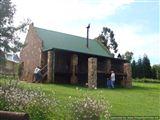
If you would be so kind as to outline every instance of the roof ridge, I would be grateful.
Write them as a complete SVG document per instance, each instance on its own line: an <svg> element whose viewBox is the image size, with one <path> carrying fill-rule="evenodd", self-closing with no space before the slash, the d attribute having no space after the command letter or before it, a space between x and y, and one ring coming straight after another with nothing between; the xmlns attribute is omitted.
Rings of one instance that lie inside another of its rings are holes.
<svg viewBox="0 0 160 120"><path fill-rule="evenodd" d="M81 36L70 34L62 32L52 30L48 29L41 28L39 27L34 27L36 28L48 31L53 32L54 32L67 35L77 37L85 39L87 39L87 38ZM90 40L95 40L93 39L88 39Z"/></svg>
<svg viewBox="0 0 160 120"><path fill-rule="evenodd" d="M56 49L58 49L77 52L82 53L93 55L96 55L106 57L112 57L111 53L106 49L105 50L104 46L99 43L94 39L89 39L90 44L89 46L91 47L87 48L86 45L86 38L78 36L65 33L55 31L51 30L49 30L37 27L34 27L37 33L37 34L42 41L43 43L43 51L44 51L55 48Z"/></svg>

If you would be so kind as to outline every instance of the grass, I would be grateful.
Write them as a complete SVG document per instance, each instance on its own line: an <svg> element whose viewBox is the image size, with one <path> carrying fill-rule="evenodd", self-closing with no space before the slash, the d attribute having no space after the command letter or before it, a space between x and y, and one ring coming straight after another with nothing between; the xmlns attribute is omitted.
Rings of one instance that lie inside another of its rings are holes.
<svg viewBox="0 0 160 120"><path fill-rule="evenodd" d="M160 84L150 83L142 83L134 82L133 84L133 88L129 89L124 88L120 88L112 89L102 88L95 90L91 90L87 88L74 86L68 85L64 85L46 84L35 84L22 82L23 87L32 87L33 89L37 88L42 90L43 91L48 94L52 94L54 93L58 99L62 102L62 108L65 114L65 108L63 108L63 104L67 104L65 103L70 95L72 99L74 97L81 99L82 98L84 94L89 94L89 95L94 97L97 99L101 99L101 96L108 100L112 106L111 115L114 116L159 116L160 114L160 109L159 111L160 105Z"/></svg>
<svg viewBox="0 0 160 120"><path fill-rule="evenodd" d="M67 102L68 102L68 98L71 97L70 101L71 103L74 97L81 99L85 93L96 98L97 99L101 99L101 97L104 97L112 106L111 112L111 116L160 116L160 89L160 84L156 83L147 83L133 82L133 86L131 89L123 88L108 89L106 88L99 88L96 90L94 90L82 87L70 85L66 85L48 84L38 84L32 83L20 82L20 86L26 89L28 88L35 89L40 89L48 95L50 95L54 94L61 104L60 108L61 114L67 114L68 112L66 108L64 107Z"/></svg>

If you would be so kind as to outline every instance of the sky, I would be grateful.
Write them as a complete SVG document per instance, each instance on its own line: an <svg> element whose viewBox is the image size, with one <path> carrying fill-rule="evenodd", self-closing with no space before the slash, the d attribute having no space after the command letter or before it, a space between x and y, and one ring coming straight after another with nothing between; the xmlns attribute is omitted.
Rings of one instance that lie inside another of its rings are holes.
<svg viewBox="0 0 160 120"><path fill-rule="evenodd" d="M103 27L108 27L113 31L115 35L115 39L118 44L118 53L124 54L127 51L132 51L134 54L133 58L137 61L137 59L145 54L150 58L151 65L156 64L160 64L160 40L159 27L160 29L159 21L160 9L159 11L160 4L160 0L44 0L12 0L13 4L15 4L17 10L15 16L15 24L17 24L25 19L29 18L34 24L34 26L46 29L62 32L79 36L86 37L86 26L90 23L91 25L89 35L89 37L93 39L98 36L101 32ZM25 37L21 37L21 41L24 41Z"/></svg>

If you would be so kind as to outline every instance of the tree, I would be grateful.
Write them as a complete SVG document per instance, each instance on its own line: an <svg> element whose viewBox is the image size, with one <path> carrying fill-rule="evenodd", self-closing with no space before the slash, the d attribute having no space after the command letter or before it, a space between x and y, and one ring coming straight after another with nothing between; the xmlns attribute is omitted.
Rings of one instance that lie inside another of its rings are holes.
<svg viewBox="0 0 160 120"><path fill-rule="evenodd" d="M152 67L152 79L157 79L157 73L156 75L157 72L155 67L153 65Z"/></svg>
<svg viewBox="0 0 160 120"><path fill-rule="evenodd" d="M133 57L133 52L126 51L124 55L122 55L122 58L128 60L131 64L131 61Z"/></svg>
<svg viewBox="0 0 160 120"><path fill-rule="evenodd" d="M144 77L143 66L143 62L141 58L139 58L137 64L136 63L137 73L137 77L139 78L143 78Z"/></svg>
<svg viewBox="0 0 160 120"><path fill-rule="evenodd" d="M137 70L136 65L136 61L134 59L131 64L132 70L132 77L135 78L137 77L137 71L136 73Z"/></svg>
<svg viewBox="0 0 160 120"><path fill-rule="evenodd" d="M16 10L15 7L16 6L11 3L11 0L0 0L0 50L4 52L4 53L14 51L12 52L16 52L20 50L23 45L22 44L19 40L20 38L18 36L18 32L24 32L26 30L26 26L29 24L29 20L28 20L25 22L16 27L14 25L13 17L15 13Z"/></svg>
<svg viewBox="0 0 160 120"><path fill-rule="evenodd" d="M0 66L1 68L3 64L4 66L5 62L5 56L4 52L0 50Z"/></svg>
<svg viewBox="0 0 160 120"><path fill-rule="evenodd" d="M148 55L144 55L143 58L143 62L142 60L143 64L143 69L144 77L147 78L151 78L152 77L151 68L150 61L148 57L146 56Z"/></svg>
<svg viewBox="0 0 160 120"><path fill-rule="evenodd" d="M158 65L153 65L152 68L152 78L155 79L159 79L160 81L160 64L156 64Z"/></svg>
<svg viewBox="0 0 160 120"><path fill-rule="evenodd" d="M117 53L118 50L117 49L118 45L116 41L115 40L113 31L109 28L107 27L103 27L103 31L101 33L96 39L100 41L109 51L113 50L115 54L116 53Z"/></svg>
<svg viewBox="0 0 160 120"><path fill-rule="evenodd" d="M147 78L160 79L160 65L155 65L151 67L149 58L148 58L146 54L143 56L143 60L142 58L139 58L137 62L134 60L133 60L131 64L132 68L132 74L133 78L138 78L136 77L141 78Z"/></svg>

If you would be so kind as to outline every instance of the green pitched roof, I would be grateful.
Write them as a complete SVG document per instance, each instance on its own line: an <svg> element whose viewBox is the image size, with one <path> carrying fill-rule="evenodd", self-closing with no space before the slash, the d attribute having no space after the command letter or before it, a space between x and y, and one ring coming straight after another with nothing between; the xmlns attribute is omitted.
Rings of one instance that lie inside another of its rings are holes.
<svg viewBox="0 0 160 120"><path fill-rule="evenodd" d="M67 34L54 31L44 29L35 27L35 29L39 37L43 42L43 51L45 51L51 49L57 49L71 51L82 53L88 54L101 56L106 57L112 57L111 53L105 48L98 41L89 39L89 48L86 47L86 38L81 37Z"/></svg>

